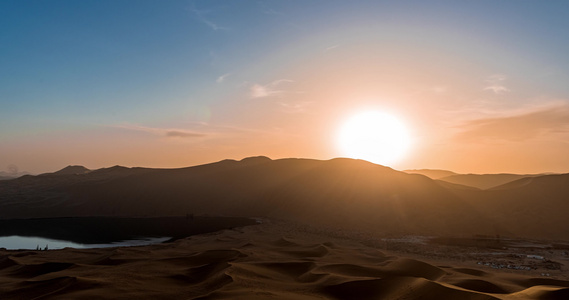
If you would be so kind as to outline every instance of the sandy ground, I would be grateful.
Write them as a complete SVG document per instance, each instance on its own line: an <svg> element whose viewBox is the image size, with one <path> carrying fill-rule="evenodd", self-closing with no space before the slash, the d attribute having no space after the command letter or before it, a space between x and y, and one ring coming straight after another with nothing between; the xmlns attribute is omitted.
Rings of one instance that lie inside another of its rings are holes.
<svg viewBox="0 0 569 300"><path fill-rule="evenodd" d="M433 242L424 237L409 237L394 239L381 239L360 233L328 231L277 221L264 220L262 224L189 237L170 243L136 247L89 249L70 249L42 251L16 251L0 250L0 299L569 299L569 280L567 272L567 249L562 245L551 246L530 241L502 241L497 246L451 240Z"/></svg>

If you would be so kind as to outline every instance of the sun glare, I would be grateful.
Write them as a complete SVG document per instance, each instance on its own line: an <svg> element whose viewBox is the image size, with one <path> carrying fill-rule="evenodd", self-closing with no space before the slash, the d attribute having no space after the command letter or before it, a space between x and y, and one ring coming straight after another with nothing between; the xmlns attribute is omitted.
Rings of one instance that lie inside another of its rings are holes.
<svg viewBox="0 0 569 300"><path fill-rule="evenodd" d="M406 128L402 122L392 115L376 111L366 111L353 116L346 121L341 127L337 139L338 148L343 156L364 160L383 165L389 165L395 163L404 157L410 145L410 137Z"/></svg>

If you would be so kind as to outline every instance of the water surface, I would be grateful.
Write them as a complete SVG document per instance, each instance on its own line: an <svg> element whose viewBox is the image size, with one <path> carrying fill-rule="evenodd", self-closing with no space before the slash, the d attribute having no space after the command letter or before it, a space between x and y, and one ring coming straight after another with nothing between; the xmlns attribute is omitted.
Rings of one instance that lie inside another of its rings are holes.
<svg viewBox="0 0 569 300"><path fill-rule="evenodd" d="M0 248L13 249L46 249L61 249L66 247L79 248L92 248L145 245L170 241L196 234L207 233L237 227L256 224L255 220L244 218L222 217L194 217L189 215L182 217L136 218L94 217L29 219L6 220L0 220Z"/></svg>
<svg viewBox="0 0 569 300"><path fill-rule="evenodd" d="M9 250L34 250L38 249L43 250L63 249L68 247L80 249L85 248L99 248L112 247L135 246L139 246L160 243L170 240L172 237L153 237L122 241L104 244L85 244L75 243L71 241L59 240L51 239L40 237L12 236L8 236L6 237L0 237L0 248L5 248Z"/></svg>

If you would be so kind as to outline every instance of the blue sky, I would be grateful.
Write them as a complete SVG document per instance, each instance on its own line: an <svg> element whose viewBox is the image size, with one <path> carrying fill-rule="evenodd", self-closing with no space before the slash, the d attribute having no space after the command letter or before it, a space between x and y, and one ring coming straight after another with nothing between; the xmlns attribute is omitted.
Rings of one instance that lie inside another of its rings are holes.
<svg viewBox="0 0 569 300"><path fill-rule="evenodd" d="M48 172L74 163L96 168L117 164L130 166L175 167L254 155L327 159L342 155L333 145L338 126L355 111L370 109L386 110L404 119L413 134L413 149L395 168L444 168L464 172L569 172L567 133L569 129L569 34L569 2L563 1L11 1L0 1L0 170L11 164L32 172Z"/></svg>

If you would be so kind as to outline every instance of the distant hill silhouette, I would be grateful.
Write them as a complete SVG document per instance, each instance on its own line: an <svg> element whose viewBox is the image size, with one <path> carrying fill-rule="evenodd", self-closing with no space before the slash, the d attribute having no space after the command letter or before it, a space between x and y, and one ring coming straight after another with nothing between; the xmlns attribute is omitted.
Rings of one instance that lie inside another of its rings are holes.
<svg viewBox="0 0 569 300"><path fill-rule="evenodd" d="M466 187L470 187L478 189L488 189L502 185L522 178L540 176L546 174L527 174L523 175L517 174L460 174L448 170L426 169L413 169L403 171L410 174L420 174L435 180L440 180L452 184L457 184Z"/></svg>
<svg viewBox="0 0 569 300"><path fill-rule="evenodd" d="M265 163L271 161L271 159L265 156L256 156L254 157L248 157L241 160L241 162L248 165L252 165L256 164Z"/></svg>
<svg viewBox="0 0 569 300"><path fill-rule="evenodd" d="M0 171L0 180L8 180L17 178L29 174L28 172L8 172Z"/></svg>
<svg viewBox="0 0 569 300"><path fill-rule="evenodd" d="M74 165L70 165L62 169L50 174L57 175L66 175L85 174L89 172L90 172L90 170L82 166Z"/></svg>
<svg viewBox="0 0 569 300"><path fill-rule="evenodd" d="M476 190L480 190L480 189L475 187L464 185L453 183L448 182L443 180L435 180L435 182L436 182L443 187L451 189L457 189Z"/></svg>
<svg viewBox="0 0 569 300"><path fill-rule="evenodd" d="M95 170L82 174L27 176L14 180L0 182L0 218L60 217L69 216L168 216L196 214L278 218L339 229L366 229L380 234L469 235L476 234L530 236L569 239L569 221L563 215L568 209L565 199L569 198L569 175L560 177L543 176L534 178L530 183L506 186L501 189L483 190L446 182L436 181L422 175L410 174L360 160L346 159L334 159L325 161L308 159L286 159L272 160L263 156L238 161L230 160L179 169L159 169L114 167Z"/></svg>
<svg viewBox="0 0 569 300"><path fill-rule="evenodd" d="M508 182L504 184L493 187L488 190L506 190L519 188L529 184L533 182L535 177L539 177L537 176L532 176L530 177L523 177L523 178Z"/></svg>
<svg viewBox="0 0 569 300"><path fill-rule="evenodd" d="M468 190L453 190L458 195L478 211L483 211L497 226L511 229L516 235L525 236L555 238L569 240L569 222L567 216L569 209L569 173L560 175L547 175L523 178L492 189L482 191Z"/></svg>
<svg viewBox="0 0 569 300"><path fill-rule="evenodd" d="M411 174L420 174L428 177L432 179L438 179L454 175L458 175L457 173L450 171L446 170L430 169L413 169L411 170L406 170L402 171Z"/></svg>
<svg viewBox="0 0 569 300"><path fill-rule="evenodd" d="M528 177L541 176L539 175L529 175L507 174L457 174L455 175L439 178L441 180L452 183L457 184L474 187L481 189L487 189L499 186L522 178Z"/></svg>

